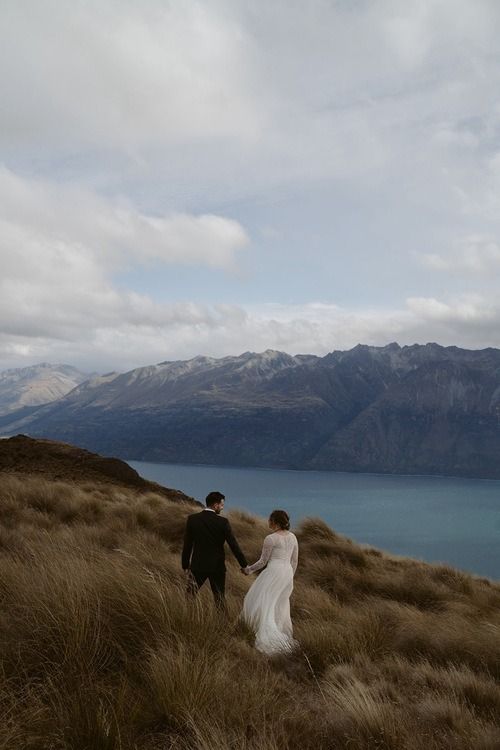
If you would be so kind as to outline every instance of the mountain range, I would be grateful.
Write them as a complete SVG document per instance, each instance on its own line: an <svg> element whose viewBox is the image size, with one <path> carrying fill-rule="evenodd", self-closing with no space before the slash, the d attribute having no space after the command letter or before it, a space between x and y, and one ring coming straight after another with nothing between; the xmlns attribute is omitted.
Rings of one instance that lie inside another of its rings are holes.
<svg viewBox="0 0 500 750"><path fill-rule="evenodd" d="M42 363L34 366L0 371L0 414L5 414L26 407L36 406L57 400L89 378L89 373L84 373L68 365Z"/></svg>
<svg viewBox="0 0 500 750"><path fill-rule="evenodd" d="M432 344L399 347L395 342L385 347L357 346L347 352L335 351L323 357L311 355L293 356L273 350L218 359L200 356L187 361L164 362L125 373L91 377L54 402L43 406L27 407L0 417L0 432L6 436L21 432L74 443L91 450L124 458L151 461L365 472L434 474L500 478L500 349L472 351Z"/></svg>

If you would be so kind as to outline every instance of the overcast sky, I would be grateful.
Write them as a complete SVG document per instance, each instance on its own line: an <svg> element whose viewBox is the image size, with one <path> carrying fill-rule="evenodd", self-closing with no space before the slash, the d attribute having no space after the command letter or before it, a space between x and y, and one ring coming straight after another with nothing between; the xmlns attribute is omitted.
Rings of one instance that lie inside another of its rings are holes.
<svg viewBox="0 0 500 750"><path fill-rule="evenodd" d="M110 371L202 354L216 356L268 349L321 354L363 343L378 345L434 342L471 348L500 347L500 8L498 0L261 0L72 0L0 0L0 370L45 361L70 363L86 370Z"/></svg>

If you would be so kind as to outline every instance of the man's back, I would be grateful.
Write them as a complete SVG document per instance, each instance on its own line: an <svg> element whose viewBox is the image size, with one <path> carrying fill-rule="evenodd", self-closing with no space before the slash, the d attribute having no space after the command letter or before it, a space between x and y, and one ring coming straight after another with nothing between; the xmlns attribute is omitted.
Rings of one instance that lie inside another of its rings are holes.
<svg viewBox="0 0 500 750"><path fill-rule="evenodd" d="M187 518L182 555L182 566L188 575L188 585L187 590L189 595L194 595L208 578L217 606L221 611L225 611L224 595L226 570L225 566L224 543L227 542L242 568L247 567L247 561L233 535L229 521L219 515L224 507L225 498L222 493L215 491L208 494L206 500L207 509L192 515Z"/></svg>
<svg viewBox="0 0 500 750"><path fill-rule="evenodd" d="M219 569L225 569L225 560L224 545L227 541L242 568L246 566L246 560L233 535L228 519L210 510L204 510L198 513L190 515L187 520L182 559L182 567L186 569L190 568L194 571L207 571Z"/></svg>

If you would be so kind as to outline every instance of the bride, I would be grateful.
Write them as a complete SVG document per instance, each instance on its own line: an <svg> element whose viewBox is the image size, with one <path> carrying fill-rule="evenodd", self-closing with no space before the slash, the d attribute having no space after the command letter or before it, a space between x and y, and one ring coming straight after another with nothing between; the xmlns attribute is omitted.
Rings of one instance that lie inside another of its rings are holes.
<svg viewBox="0 0 500 750"><path fill-rule="evenodd" d="M262 652L269 655L291 651L299 645L293 638L289 598L293 588L293 578L298 564L298 543L294 534L289 531L290 523L288 514L282 510L274 510L269 516L269 526L272 532L265 538L260 559L252 565L246 567L242 571L248 575L266 567L246 594L243 605L242 618L256 632L255 647Z"/></svg>

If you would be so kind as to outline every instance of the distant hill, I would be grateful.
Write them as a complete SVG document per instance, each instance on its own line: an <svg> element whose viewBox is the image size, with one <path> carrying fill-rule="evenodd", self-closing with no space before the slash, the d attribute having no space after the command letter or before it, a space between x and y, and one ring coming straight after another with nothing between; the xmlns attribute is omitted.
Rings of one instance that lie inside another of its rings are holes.
<svg viewBox="0 0 500 750"><path fill-rule="evenodd" d="M188 361L169 362L90 379L54 403L33 410L21 411L0 419L1 434L21 432L67 441L104 453L152 461L374 472L436 474L500 478L500 350L471 351L434 344L407 346L392 344L385 347L358 346L347 352L336 351L324 357L290 355L275 351L214 359L200 356Z"/></svg>
<svg viewBox="0 0 500 750"><path fill-rule="evenodd" d="M68 365L43 363L35 366L0 371L0 415L5 414L26 407L37 406L58 400L91 376Z"/></svg>

